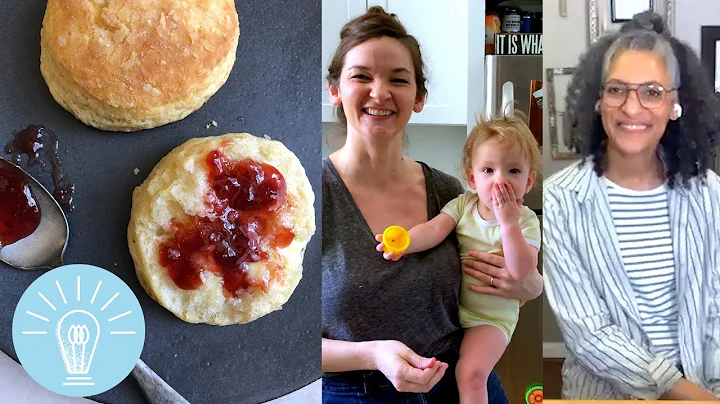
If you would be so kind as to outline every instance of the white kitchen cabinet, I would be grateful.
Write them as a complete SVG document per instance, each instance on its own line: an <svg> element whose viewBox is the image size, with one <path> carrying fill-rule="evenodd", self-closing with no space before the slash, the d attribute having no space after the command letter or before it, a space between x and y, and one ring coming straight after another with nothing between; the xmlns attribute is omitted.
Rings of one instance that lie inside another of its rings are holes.
<svg viewBox="0 0 720 404"><path fill-rule="evenodd" d="M344 0L322 0L322 55L323 59L322 102L322 122L334 122L333 107L329 104L326 79L327 67L339 42L339 31L346 22L366 11L366 7L381 5L387 12L395 13L411 35L415 36L420 44L426 64L429 96L422 113L413 115L409 123L449 125L471 125L475 122L470 118L481 108L472 100L468 101L468 90L472 87L472 99L482 100L482 88L484 45L484 5L475 0L452 0L448 1L430 0ZM473 22L473 28L469 32L469 21Z"/></svg>
<svg viewBox="0 0 720 404"><path fill-rule="evenodd" d="M329 102L326 75L327 77L327 69L337 47L340 39L340 32L344 24L353 18L366 12L366 0L322 0L322 90L322 122L334 122L333 107Z"/></svg>

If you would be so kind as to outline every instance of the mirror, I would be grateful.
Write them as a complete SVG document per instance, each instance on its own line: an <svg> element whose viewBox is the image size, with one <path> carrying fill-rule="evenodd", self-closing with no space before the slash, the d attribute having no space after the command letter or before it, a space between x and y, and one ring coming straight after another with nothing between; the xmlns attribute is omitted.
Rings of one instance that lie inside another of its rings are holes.
<svg viewBox="0 0 720 404"><path fill-rule="evenodd" d="M549 68L545 70L547 78L546 83L547 98L544 102L548 109L548 122L550 134L551 152L551 159L556 160L579 159L580 155L570 148L571 141L570 132L570 126L567 117L565 105L565 99L568 87L576 68Z"/></svg>
<svg viewBox="0 0 720 404"><path fill-rule="evenodd" d="M675 0L588 0L589 36L589 43L593 44L607 32L617 30L623 22L631 20L633 15L646 10L651 9L662 16L665 20L670 32L674 32L674 14Z"/></svg>
<svg viewBox="0 0 720 404"><path fill-rule="evenodd" d="M610 21L614 23L630 21L635 14L652 9L652 0L611 0L611 10Z"/></svg>

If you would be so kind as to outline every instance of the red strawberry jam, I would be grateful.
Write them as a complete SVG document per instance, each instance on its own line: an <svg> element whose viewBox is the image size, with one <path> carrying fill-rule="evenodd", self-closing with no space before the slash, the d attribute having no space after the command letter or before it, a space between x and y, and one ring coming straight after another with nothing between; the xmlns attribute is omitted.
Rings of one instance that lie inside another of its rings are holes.
<svg viewBox="0 0 720 404"><path fill-rule="evenodd" d="M26 179L20 170L8 162L0 159L0 247L12 244L32 234L39 225L41 216L39 207Z"/></svg>
<svg viewBox="0 0 720 404"><path fill-rule="evenodd" d="M275 167L249 159L237 161L228 159L220 150L214 150L206 156L206 163L209 169L208 180L210 187L204 201L208 209L208 216L196 217L188 224L172 222L170 228L174 236L161 243L159 260L178 287L192 291L202 284L201 271L211 271L222 275L225 295L237 297L247 294L258 288L267 292L267 280L252 280L247 272L248 264L271 259L262 247L266 245L270 249L285 248L295 239L292 230L283 226L280 220L281 215L291 208L286 195L286 184L283 176ZM280 265L268 265L274 269L269 281L276 280L282 277Z"/></svg>
<svg viewBox="0 0 720 404"><path fill-rule="evenodd" d="M67 181L63 173L63 168L58 155L59 145L57 135L43 126L31 125L16 134L14 138L5 146L5 153L13 155L13 160L20 165L22 155L25 154L28 158L28 165L32 166L38 163L44 167L48 160L52 168L52 178L54 186L53 196L64 211L68 213L74 210L74 199L75 185ZM41 152L45 150L45 160L41 156Z"/></svg>

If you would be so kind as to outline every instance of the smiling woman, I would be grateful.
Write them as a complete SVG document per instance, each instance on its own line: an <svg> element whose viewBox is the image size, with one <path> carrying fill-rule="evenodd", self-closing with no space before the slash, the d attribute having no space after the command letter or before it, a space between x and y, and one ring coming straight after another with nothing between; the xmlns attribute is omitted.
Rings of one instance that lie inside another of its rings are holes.
<svg viewBox="0 0 720 404"><path fill-rule="evenodd" d="M424 66L419 44L405 29L396 16L373 6L367 12L347 23L340 32L340 43L329 66L327 77L330 103L335 106L339 122L346 133L343 147L323 160L322 347L323 403L425 403L452 403L460 401L455 371L460 355L460 342L464 335L458 319L461 264L454 236L443 238L436 247L395 261L386 261L375 250L377 243L375 236L393 224L409 229L438 215L445 204L464 192L458 180L427 165L404 157L402 151L402 136L412 114L423 111L427 94ZM473 269L492 267L497 277L490 291L515 300L532 300L540 294L541 278L537 270L530 268L530 276L519 282L508 273L503 256L469 254L480 259L468 265ZM489 402L508 403L496 374L485 375ZM478 280L489 281L486 272L471 271Z"/></svg>
<svg viewBox="0 0 720 404"><path fill-rule="evenodd" d="M333 105L338 105L338 115L341 121L345 119L348 125L354 130L372 137L390 137L402 131L412 112L420 113L423 109L426 93L422 73L416 80L414 71L422 71L421 66L415 66L410 53L400 40L389 37L378 37L357 45L346 53L340 77L336 79L329 77L335 84L330 86L330 100Z"/></svg>
<svg viewBox="0 0 720 404"><path fill-rule="evenodd" d="M720 397L720 180L710 169L720 130L719 104L696 55L689 47L670 35L659 15L648 12L638 14L617 33L604 36L583 55L569 88L567 102L575 147L584 158L544 182L545 283L548 300L558 320L569 353L563 368L563 399L638 399L713 400Z"/></svg>

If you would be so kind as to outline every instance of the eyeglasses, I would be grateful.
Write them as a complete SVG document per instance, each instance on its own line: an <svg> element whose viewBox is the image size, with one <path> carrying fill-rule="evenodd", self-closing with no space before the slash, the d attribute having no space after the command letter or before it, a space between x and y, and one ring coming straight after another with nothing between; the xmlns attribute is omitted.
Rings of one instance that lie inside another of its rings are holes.
<svg viewBox="0 0 720 404"><path fill-rule="evenodd" d="M630 92L635 91L638 100L641 106L646 109L654 109L660 107L666 99L668 93L677 89L666 89L660 84L656 82L645 83L633 85L621 82L608 82L602 88L601 97L603 102L609 107L620 107L625 104Z"/></svg>

